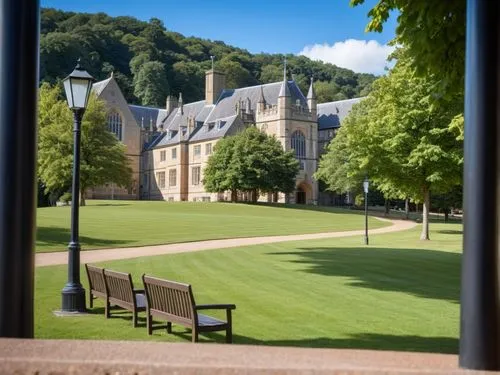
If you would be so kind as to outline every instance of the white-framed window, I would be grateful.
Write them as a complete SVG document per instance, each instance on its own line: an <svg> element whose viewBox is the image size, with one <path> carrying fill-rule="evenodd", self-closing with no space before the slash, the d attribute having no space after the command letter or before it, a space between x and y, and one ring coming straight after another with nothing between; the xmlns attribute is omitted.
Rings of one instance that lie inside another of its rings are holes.
<svg viewBox="0 0 500 375"><path fill-rule="evenodd" d="M172 160L176 160L177 156L177 148L173 148L171 152L171 156Z"/></svg>
<svg viewBox="0 0 500 375"><path fill-rule="evenodd" d="M201 155L201 145L195 145L193 151L195 157Z"/></svg>
<svg viewBox="0 0 500 375"><path fill-rule="evenodd" d="M163 150L161 151L160 152L160 161L162 162L166 160L166 152L167 151Z"/></svg>
<svg viewBox="0 0 500 375"><path fill-rule="evenodd" d="M118 140L122 141L123 139L123 128L122 119L121 115L117 112L113 111L108 114L107 122L108 128L108 129L111 133L115 134Z"/></svg>
<svg viewBox="0 0 500 375"><path fill-rule="evenodd" d="M176 169L170 169L169 172L169 186L171 187L176 186L176 182L177 174Z"/></svg>
<svg viewBox="0 0 500 375"><path fill-rule="evenodd" d="M205 155L211 155L212 153L212 145L213 144L209 143L205 145Z"/></svg>
<svg viewBox="0 0 500 375"><path fill-rule="evenodd" d="M299 130L297 130L292 134L291 139L291 148L294 149L295 153L295 157L298 159L305 159L306 155L306 142L304 134Z"/></svg>
<svg viewBox="0 0 500 375"><path fill-rule="evenodd" d="M157 172L156 175L157 182L160 189L164 189L165 187L165 172Z"/></svg>
<svg viewBox="0 0 500 375"><path fill-rule="evenodd" d="M202 197L202 202L210 202L211 201L211 197Z"/></svg>
<svg viewBox="0 0 500 375"><path fill-rule="evenodd" d="M200 183L200 177L201 169L198 165L197 167L192 167L192 185L199 185Z"/></svg>
<svg viewBox="0 0 500 375"><path fill-rule="evenodd" d="M168 200L168 202L174 202L174 197L169 197Z"/></svg>

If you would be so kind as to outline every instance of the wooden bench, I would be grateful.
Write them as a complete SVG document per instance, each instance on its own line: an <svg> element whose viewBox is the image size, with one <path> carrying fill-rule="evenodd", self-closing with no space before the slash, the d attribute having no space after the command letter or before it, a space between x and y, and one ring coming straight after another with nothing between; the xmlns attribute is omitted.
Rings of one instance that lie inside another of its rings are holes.
<svg viewBox="0 0 500 375"><path fill-rule="evenodd" d="M138 290L134 289L131 275L127 273L118 272L105 269L104 274L107 293L106 307L105 312L106 318L110 318L110 306L114 305L130 311L133 313L133 327L137 327L137 313L146 310L146 299L144 294L144 290Z"/></svg>
<svg viewBox="0 0 500 375"><path fill-rule="evenodd" d="M93 300L96 298L101 298L105 301L107 301L107 293L104 273L104 269L94 266L85 263L86 272L88 277L89 285L89 304L90 308L93 308Z"/></svg>
<svg viewBox="0 0 500 375"><path fill-rule="evenodd" d="M152 321L153 316L167 321L167 332L172 333L172 323L179 324L192 329L192 341L197 343L199 333L226 330L226 343L232 343L232 320L231 311L237 307L233 304L196 305L192 291L191 285L160 279L145 275L142 276L146 295L147 305L146 309L148 334L151 335L153 330ZM221 320L205 315L198 313L198 311L210 309L226 309L226 321Z"/></svg>

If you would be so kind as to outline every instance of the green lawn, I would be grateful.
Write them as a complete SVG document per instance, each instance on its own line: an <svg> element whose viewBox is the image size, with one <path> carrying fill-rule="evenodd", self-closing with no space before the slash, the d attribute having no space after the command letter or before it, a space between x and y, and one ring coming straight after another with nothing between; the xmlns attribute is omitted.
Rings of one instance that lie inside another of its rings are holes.
<svg viewBox="0 0 500 375"><path fill-rule="evenodd" d="M320 207L302 206L277 206L223 203L191 203L183 202L177 203L137 201L88 201L88 206L80 208L80 238L83 250L99 248L139 246L225 238L295 234L364 229L364 216L359 212ZM70 207L51 207L37 209L37 239L36 248L38 252L57 251L65 251L70 237ZM376 228L389 225L370 217L369 228Z"/></svg>
<svg viewBox="0 0 500 375"><path fill-rule="evenodd" d="M420 227L404 232L371 236L369 247L362 245L362 237L281 243L107 262L102 265L113 269L132 273L138 287L141 273L192 283L198 303L236 303L237 309L234 313L234 340L236 344L284 345L310 347L355 348L456 353L458 349L459 305L459 276L462 229L461 224L431 224L431 242L418 241ZM133 340L188 341L191 335L181 327L174 325L174 335L167 335L165 330L154 331L154 336L148 337L143 313L140 328L132 328L129 312L108 320L103 317L103 305L100 301L89 317L56 318L51 311L60 307L60 292L65 282L66 266L37 268L36 273L36 338L69 338ZM201 336L201 340L224 342L223 333Z"/></svg>

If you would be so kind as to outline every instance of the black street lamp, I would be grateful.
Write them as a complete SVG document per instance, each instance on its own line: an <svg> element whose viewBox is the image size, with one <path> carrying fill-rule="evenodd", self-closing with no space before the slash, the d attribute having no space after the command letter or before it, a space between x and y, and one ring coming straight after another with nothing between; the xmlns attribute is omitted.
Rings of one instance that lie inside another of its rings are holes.
<svg viewBox="0 0 500 375"><path fill-rule="evenodd" d="M365 197L364 202L365 200L365 245L367 245L369 244L368 233L368 218L367 214L368 204L367 195L368 197L369 181L367 176L366 176L364 181L363 182L363 186Z"/></svg>
<svg viewBox="0 0 500 375"><path fill-rule="evenodd" d="M74 70L63 82L69 108L73 111L74 125L73 131L74 135L73 171L72 192L71 221L71 236L68 248L68 281L62 291L62 312L82 312L86 311L85 298L85 290L81 284L80 279L80 255L79 232L79 207L80 173L80 150L81 128L81 121L87 105L94 79L90 74L81 67L79 59Z"/></svg>

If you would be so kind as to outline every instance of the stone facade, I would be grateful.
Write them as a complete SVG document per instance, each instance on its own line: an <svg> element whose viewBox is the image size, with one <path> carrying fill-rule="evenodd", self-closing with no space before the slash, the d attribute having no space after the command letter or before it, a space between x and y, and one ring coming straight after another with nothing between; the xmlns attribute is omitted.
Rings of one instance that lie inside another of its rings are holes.
<svg viewBox="0 0 500 375"><path fill-rule="evenodd" d="M223 73L211 69L206 74L205 100L187 104L183 103L182 94L177 98L170 96L166 99L165 109L128 105L113 77L95 84L94 91L106 102L110 112L108 126L126 146L134 174L134 185L130 190L120 189L112 185L92 190L88 195L93 198L163 200L170 201L219 201L230 200L230 193L209 193L204 190L203 183L204 168L218 140L237 133L249 126L255 126L265 133L276 136L286 150L293 150L300 163L300 170L296 178L296 191L291 194L263 195L259 197L260 201L318 204L318 183L312 176L317 169L320 152L331 138L324 135L334 133L341 119L358 99L341 106L343 113L332 103L317 104L312 82L306 98L295 82L285 78L280 82L231 90L224 89L225 77ZM239 199L251 199L246 193L241 193Z"/></svg>

